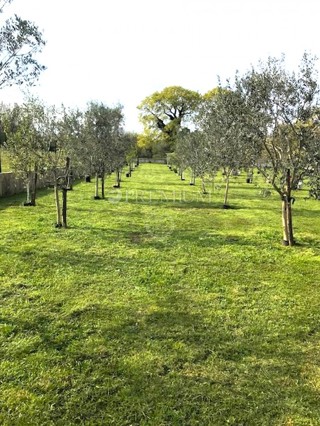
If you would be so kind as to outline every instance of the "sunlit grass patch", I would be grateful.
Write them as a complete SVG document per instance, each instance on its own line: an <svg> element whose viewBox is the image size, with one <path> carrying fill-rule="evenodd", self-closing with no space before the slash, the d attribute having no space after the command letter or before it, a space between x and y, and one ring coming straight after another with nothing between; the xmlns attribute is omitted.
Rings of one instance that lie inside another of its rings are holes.
<svg viewBox="0 0 320 426"><path fill-rule="evenodd" d="M78 182L68 194L69 229L55 230L54 198L51 190L41 190L37 208L21 207L22 195L0 200L1 231L0 250L0 293L1 299L0 330L0 423L7 425L65 425L82 424L105 425L305 425L320 424L318 365L320 328L319 283L320 272L319 219L319 202L304 199L304 194L299 192L293 209L298 245L290 249L281 245L281 204L275 193L265 198L259 191L266 184L255 175L257 186L245 183L245 175L237 176L230 188L230 203L235 209L222 210L223 190L213 186L224 183L220 175L205 198L199 195L200 185L191 186L163 165L144 164L135 169L130 179L124 176L120 190L112 188L113 178L108 178L106 200L94 200L94 183Z"/></svg>

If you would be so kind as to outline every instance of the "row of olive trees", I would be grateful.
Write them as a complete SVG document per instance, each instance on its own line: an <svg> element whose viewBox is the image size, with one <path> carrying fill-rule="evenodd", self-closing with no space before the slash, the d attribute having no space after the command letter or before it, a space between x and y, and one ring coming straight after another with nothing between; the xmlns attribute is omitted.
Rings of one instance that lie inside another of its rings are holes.
<svg viewBox="0 0 320 426"><path fill-rule="evenodd" d="M35 24L16 15L15 15L4 20L0 21L0 89L6 87L15 85L22 86L27 85L32 86L39 76L42 71L45 70L45 66L41 65L36 58L37 55L46 44L41 33ZM13 0L0 0L0 18L4 16L4 12L6 8ZM6 140L6 136L0 122L0 151ZM0 153L0 174L1 170L1 151Z"/></svg>
<svg viewBox="0 0 320 426"><path fill-rule="evenodd" d="M57 226L66 226L66 192L70 187L71 167L89 174L94 173L101 178L102 188L104 184L104 176L116 170L117 182L120 186L121 171L126 159L130 162L130 174L131 172L131 162L134 155L135 135L127 134L123 131L123 116L121 107L110 108L98 103L90 103L86 111L70 110L45 105L34 99L29 99L24 104L11 107L1 106L0 135L0 151L3 146L9 154L12 167L24 180L27 194L25 205L35 205L38 176L44 175L55 188L57 212ZM33 85L45 67L39 63L36 57L45 45L43 37L37 26L31 22L14 15L0 23L0 89L6 86L19 85ZM0 0L0 15L4 16L3 11L14 0ZM63 197L62 213L60 208L59 189L62 189ZM1 171L1 152L0 154L0 173ZM101 196L104 197L104 189Z"/></svg>
<svg viewBox="0 0 320 426"><path fill-rule="evenodd" d="M91 102L85 111L75 110L65 111L63 125L64 136L63 140L68 141L68 146L73 158L76 168L84 174L95 176L95 199L105 198L104 184L105 178L115 172L116 179L115 186L120 188L121 180L121 174L124 166L128 164L131 173L131 163L136 154L136 135L123 130L124 118L121 106L109 107L101 103ZM101 195L99 195L99 178L101 183Z"/></svg>
<svg viewBox="0 0 320 426"><path fill-rule="evenodd" d="M5 146L13 169L25 182L27 196L25 204L34 206L36 202L36 190L38 177L43 175L54 188L57 216L57 227L66 226L66 212L67 190L71 188L71 176L75 173L79 176L92 174L96 176L95 199L100 198L98 191L99 178L101 182L101 195L104 199L104 185L105 177L116 171L118 185L120 185L121 170L128 160L132 158L135 148L135 136L124 132L123 127L124 119L121 106L109 107L101 103L90 102L85 111L47 106L35 99L30 99L23 104L10 107L2 106L1 122L6 136ZM59 199L62 192L62 207Z"/></svg>
<svg viewBox="0 0 320 426"><path fill-rule="evenodd" d="M205 174L213 174L222 169L226 182L224 205L227 206L229 183L230 176L241 168L250 169L257 168L279 195L282 203L283 243L290 246L295 244L292 220L293 191L301 179L308 179L310 185L318 185L320 167L319 90L314 58L304 54L298 72L289 72L285 67L284 59L270 58L265 64L261 63L257 69L253 68L243 76L237 75L231 84L230 80L225 87L221 85L201 102L194 120L194 131L182 129L177 136L174 158L181 169L188 167L204 181Z"/></svg>

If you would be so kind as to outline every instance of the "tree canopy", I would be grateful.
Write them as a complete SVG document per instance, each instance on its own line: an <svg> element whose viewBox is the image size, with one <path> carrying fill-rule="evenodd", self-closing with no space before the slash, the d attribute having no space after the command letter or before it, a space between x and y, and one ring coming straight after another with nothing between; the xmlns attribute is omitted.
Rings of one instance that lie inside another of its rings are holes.
<svg viewBox="0 0 320 426"><path fill-rule="evenodd" d="M170 86L145 98L137 108L141 111L140 118L146 130L154 130L157 135L161 135L161 139L166 141L167 145L168 151L172 150L179 130L183 125L187 126L188 122L195 113L202 99L200 93L186 89L180 86Z"/></svg>
<svg viewBox="0 0 320 426"><path fill-rule="evenodd" d="M45 44L42 34L34 23L23 19L16 15L6 20L0 28L0 88L7 86L27 84L31 86L45 68L44 66L40 64L36 58L36 54L41 51ZM0 13L2 13L6 5L13 0L0 0Z"/></svg>

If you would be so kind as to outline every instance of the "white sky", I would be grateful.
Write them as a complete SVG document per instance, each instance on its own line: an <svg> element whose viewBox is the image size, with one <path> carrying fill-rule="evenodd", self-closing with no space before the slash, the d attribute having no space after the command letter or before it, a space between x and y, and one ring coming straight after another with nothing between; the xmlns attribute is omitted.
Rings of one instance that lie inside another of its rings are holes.
<svg viewBox="0 0 320 426"><path fill-rule="evenodd" d="M127 130L140 131L137 106L145 97L168 86L177 85L204 93L216 86L218 74L223 80L234 75L236 70L243 72L260 59L266 60L268 56L279 56L285 52L289 68L295 68L305 50L320 58L320 0L105 0L14 0L7 10L36 23L43 32L47 43L39 59L47 68L32 92L48 103L84 108L89 100L100 101L110 106L120 103L124 106ZM0 92L3 102L18 102L24 99L17 88L7 88Z"/></svg>

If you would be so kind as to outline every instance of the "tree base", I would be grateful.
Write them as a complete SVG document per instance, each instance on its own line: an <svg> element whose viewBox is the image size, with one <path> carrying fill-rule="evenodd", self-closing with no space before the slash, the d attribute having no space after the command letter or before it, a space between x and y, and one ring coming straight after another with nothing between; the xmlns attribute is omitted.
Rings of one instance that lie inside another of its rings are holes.
<svg viewBox="0 0 320 426"><path fill-rule="evenodd" d="M221 208L226 209L231 209L231 206L226 204L223 204L223 207Z"/></svg>
<svg viewBox="0 0 320 426"><path fill-rule="evenodd" d="M117 185L113 185L113 188L120 188L120 184L115 184Z"/></svg>
<svg viewBox="0 0 320 426"><path fill-rule="evenodd" d="M23 204L23 206L35 206L35 204L34 203L25 201Z"/></svg>
<svg viewBox="0 0 320 426"><path fill-rule="evenodd" d="M62 224L60 223L56 223L55 226L55 228L59 229L62 228Z"/></svg>
<svg viewBox="0 0 320 426"><path fill-rule="evenodd" d="M194 186L195 184L194 183L190 183L190 186Z"/></svg>
<svg viewBox="0 0 320 426"><path fill-rule="evenodd" d="M294 240L293 240L291 245L290 242L286 240L282 240L282 245L285 246L292 246L297 245L296 241Z"/></svg>
<svg viewBox="0 0 320 426"><path fill-rule="evenodd" d="M102 198L99 196L94 196L93 198L96 200L100 200Z"/></svg>

